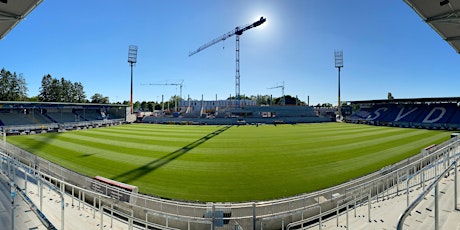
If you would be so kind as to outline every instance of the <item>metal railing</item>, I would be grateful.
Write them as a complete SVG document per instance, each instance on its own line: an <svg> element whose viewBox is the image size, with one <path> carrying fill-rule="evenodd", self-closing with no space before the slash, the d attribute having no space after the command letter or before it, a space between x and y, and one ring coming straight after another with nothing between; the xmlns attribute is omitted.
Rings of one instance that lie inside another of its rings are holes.
<svg viewBox="0 0 460 230"><path fill-rule="evenodd" d="M439 229L439 211L438 202L439 196L438 189L438 185L442 178L449 174L452 169L454 169L454 208L455 210L459 210L457 204L457 173L458 175L457 166L457 161L454 161L450 166L443 171L428 187L422 194L420 194L409 206L409 199L408 202L408 206L401 215L398 220L397 226L397 230L402 230L406 219L410 214L430 192L434 189L434 209L435 213L434 218L434 229L437 230Z"/></svg>
<svg viewBox="0 0 460 230"><path fill-rule="evenodd" d="M454 138L429 150L379 171L346 183L319 191L286 198L268 201L236 203L199 203L168 200L141 194L134 194L122 190L118 191L134 197L130 202L120 202L111 197L92 191L91 186L94 180L59 166L7 143L3 149L5 153L1 155L6 158L12 157L17 160L14 167L18 167L27 172L31 172L30 176L38 174L42 178L72 197L72 205L75 200L84 205L90 205L95 211L106 212L110 206L129 225L130 218L143 227L151 226L157 228L161 227L166 228L191 229L235 229L236 227L246 229L279 229L299 227L320 223L328 218L337 218L344 209L348 216L348 209L356 207L406 191L410 188L417 186L425 186L425 182L437 178L458 156L460 143L458 138ZM121 210L132 209L132 216ZM371 210L369 206L369 218L371 218Z"/></svg>
<svg viewBox="0 0 460 230"><path fill-rule="evenodd" d="M123 118L121 119L107 119L103 120L81 121L72 122L56 123L35 124L17 125L10 125L0 126L0 130L8 134L20 134L24 132L27 133L39 131L46 131L64 129L74 129L80 127L88 127L105 126L110 125L121 124L127 120Z"/></svg>

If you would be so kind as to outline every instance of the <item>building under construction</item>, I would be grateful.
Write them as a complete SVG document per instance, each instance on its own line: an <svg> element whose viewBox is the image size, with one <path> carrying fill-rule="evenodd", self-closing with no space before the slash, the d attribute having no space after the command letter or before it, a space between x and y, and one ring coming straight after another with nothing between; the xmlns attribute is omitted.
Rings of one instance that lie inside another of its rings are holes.
<svg viewBox="0 0 460 230"><path fill-rule="evenodd" d="M189 57L231 37L235 36L236 45L235 50L236 54L235 87L235 100L222 100L208 101L190 100L177 102L178 107L172 112L163 110L158 113L153 113L152 116L145 116L140 120L145 123L165 123L196 124L250 124L269 123L273 124L284 123L300 123L323 122L335 120L335 116L328 117L326 116L320 116L311 106L276 106L258 105L255 100L248 100L240 98L240 58L240 36L246 31L259 26L266 22L266 18L260 16L260 19L252 23L243 26L239 26L220 36L204 44L197 49L189 53ZM277 88L282 87L283 93L283 105L284 105L284 81L282 86L272 87Z"/></svg>
<svg viewBox="0 0 460 230"><path fill-rule="evenodd" d="M286 124L303 123L326 122L335 121L335 116L322 116L310 106L281 106L257 105L256 100L250 100L243 99L239 100L218 100L212 101L196 100L180 101L177 112L169 113L156 113L156 115L142 117L142 122L147 123L161 123L184 124L255 124L261 123L270 124L275 124L288 123Z"/></svg>

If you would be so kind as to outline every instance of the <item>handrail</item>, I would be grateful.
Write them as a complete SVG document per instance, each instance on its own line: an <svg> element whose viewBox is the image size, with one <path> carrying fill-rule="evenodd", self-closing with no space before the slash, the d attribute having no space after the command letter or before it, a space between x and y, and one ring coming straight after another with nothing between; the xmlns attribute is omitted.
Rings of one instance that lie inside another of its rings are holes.
<svg viewBox="0 0 460 230"><path fill-rule="evenodd" d="M44 226L48 229L57 229L43 213L30 199L26 193L20 188L19 188L17 184L14 184L15 189L22 198L24 202L26 202L28 206L29 204L30 209L37 217ZM12 184L12 180L2 172L0 175L7 179L9 184L11 185Z"/></svg>
<svg viewBox="0 0 460 230"><path fill-rule="evenodd" d="M397 230L402 230L404 222L407 217L412 211L428 194L432 189L436 187L437 189L437 186L441 179L447 174L448 174L452 167L456 168L458 162L454 161L449 167L444 170L442 174L441 174L436 178L434 182L429 185L426 190L421 193L406 209L398 219L397 228ZM437 229L437 224L435 224L435 229ZM436 195L435 194L435 199L437 199ZM437 222L436 218L434 222Z"/></svg>
<svg viewBox="0 0 460 230"><path fill-rule="evenodd" d="M320 205L324 202L335 202L330 196L334 191L339 191L346 199L356 199L357 192L361 193L363 186L371 186L361 178L341 185L320 191L269 201L234 203L213 203L217 209L224 208L230 209L232 213L232 217L225 217L226 220L254 219L254 221L262 221L272 219L280 219L292 214L301 213L310 209L315 205ZM431 151L426 154L421 153L414 157L409 158L396 164L396 170L386 175L375 176L381 172L376 172L363 177L372 181L377 185L381 186L382 190L377 189L369 193L380 193L385 192L383 186L383 180L392 179L392 185L394 185L408 179L409 174L413 176L428 168L425 166L421 168L417 168L423 160L430 160L430 165L435 164L445 163L458 158L459 138L453 138L439 145L436 150ZM200 216L205 209L209 208L209 204L201 203L167 200L142 194L130 194L141 200L134 203L130 203L130 208L134 207L155 213L162 214L161 218L179 219L183 222L201 222ZM16 147L11 151L12 147L9 143L5 149L9 149L6 154L0 153L8 158L14 156L24 160L30 164L40 163L40 167L44 163L45 167L35 168L27 165L17 160L18 166L47 175L48 178L59 183L77 188L85 193L97 195L101 195L101 198L110 198L91 190L78 186L66 181L62 176L69 173L78 174L67 169L61 168L55 164L32 155L34 158L30 158L27 152ZM187 215L174 210L186 209L191 208L195 209L194 214ZM393 173L397 171L405 175L395 182L396 177ZM292 206L289 204L288 208L279 209L280 206L292 202ZM326 201L315 200L320 196L325 196ZM352 189L347 189L347 185L351 187L353 183L358 183L360 186L353 186ZM163 209L164 205L174 206L174 209L169 208ZM41 169L46 169L47 165L50 175ZM271 205L274 207L274 212L269 211ZM92 178L86 178L84 183L86 183ZM403 172L408 172L409 168L412 172L408 174ZM429 180L437 177L432 175ZM253 210L251 216L249 208ZM156 205L147 206L147 203ZM448 164L443 164L443 169ZM349 197L349 193L355 197ZM450 151L455 149L455 153ZM35 163L31 161L35 158ZM145 199L145 207L143 204Z"/></svg>
<svg viewBox="0 0 460 230"><path fill-rule="evenodd" d="M338 185L333 187L329 188L319 191L312 192L307 194L303 194L291 197L284 198L268 201L262 201L256 202L257 208L265 205L274 205L274 204L290 202L297 201L308 198L313 198L319 195L330 192L334 191L341 188ZM192 205L193 206L199 206L206 207L206 204L201 203L185 202L169 200L165 200L160 198L150 196L146 196L141 194L136 195L141 198L146 198L153 201L160 202L167 204L178 204L186 206ZM247 207L252 206L253 202L242 202L240 203L232 203L230 204L231 208ZM346 184L350 184L353 182L360 181L361 177L356 179L345 183ZM222 203L227 207L229 203ZM367 183L361 183L359 187L362 187L362 185ZM377 180L381 179L381 177L376 177ZM351 188L356 188L359 186L355 186ZM366 177L375 173L364 176ZM344 184L339 185L343 186Z"/></svg>
<svg viewBox="0 0 460 230"><path fill-rule="evenodd" d="M45 180L43 181L47 182L45 183L48 187L59 195L61 199L61 230L64 230L64 213L65 201L63 193L60 191L52 184L49 181ZM41 177L40 179L40 187L43 180Z"/></svg>

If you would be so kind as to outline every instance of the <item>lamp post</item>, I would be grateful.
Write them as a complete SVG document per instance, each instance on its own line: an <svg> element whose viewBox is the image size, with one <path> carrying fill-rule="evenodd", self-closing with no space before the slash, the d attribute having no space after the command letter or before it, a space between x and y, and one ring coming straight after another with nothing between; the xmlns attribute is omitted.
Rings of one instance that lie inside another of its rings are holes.
<svg viewBox="0 0 460 230"><path fill-rule="evenodd" d="M341 50L336 50L334 51L335 61L335 67L338 68L338 107L338 114L340 118L342 117L341 108L340 91L340 71L343 66L343 51Z"/></svg>
<svg viewBox="0 0 460 230"><path fill-rule="evenodd" d="M130 113L133 114L133 67L137 61L137 55L138 47L134 45L130 45L129 47L128 56L128 63L130 63L131 71L131 78L130 95Z"/></svg>

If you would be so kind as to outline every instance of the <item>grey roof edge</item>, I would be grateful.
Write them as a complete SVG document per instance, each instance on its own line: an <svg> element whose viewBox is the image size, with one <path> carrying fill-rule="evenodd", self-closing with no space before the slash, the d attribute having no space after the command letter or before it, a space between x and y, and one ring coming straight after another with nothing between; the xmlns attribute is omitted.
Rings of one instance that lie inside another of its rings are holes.
<svg viewBox="0 0 460 230"><path fill-rule="evenodd" d="M10 27L10 28L6 30L3 34L0 35L0 40L2 40L11 30L15 28L18 23L27 17L37 6L43 2L43 0L37 0L32 5L23 15L21 15L20 19L16 20L15 21Z"/></svg>

